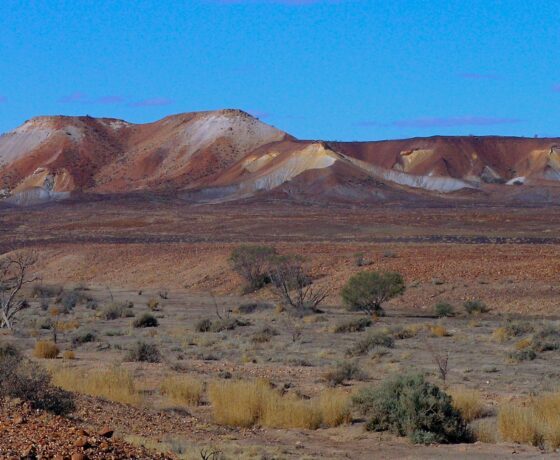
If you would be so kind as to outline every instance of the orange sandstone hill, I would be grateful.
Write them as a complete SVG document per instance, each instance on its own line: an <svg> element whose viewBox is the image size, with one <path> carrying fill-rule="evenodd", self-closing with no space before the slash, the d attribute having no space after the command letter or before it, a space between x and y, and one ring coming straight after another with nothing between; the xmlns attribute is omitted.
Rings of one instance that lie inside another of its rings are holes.
<svg viewBox="0 0 560 460"><path fill-rule="evenodd" d="M436 200L505 199L535 202L557 202L560 195L560 139L551 138L475 137L454 137L444 136L373 142L331 142L298 140L238 109L173 115L153 123L133 124L118 119L58 116L33 118L15 130L0 137L0 202L15 205L35 204L74 197L86 199L88 195L147 192L171 194L189 201L216 202L278 195L322 201L338 200L367 203L372 201L432 199Z"/></svg>

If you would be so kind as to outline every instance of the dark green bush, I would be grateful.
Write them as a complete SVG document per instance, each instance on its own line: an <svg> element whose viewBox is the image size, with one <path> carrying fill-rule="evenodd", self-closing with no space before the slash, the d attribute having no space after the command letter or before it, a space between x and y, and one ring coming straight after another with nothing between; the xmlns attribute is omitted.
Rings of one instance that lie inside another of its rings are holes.
<svg viewBox="0 0 560 460"><path fill-rule="evenodd" d="M87 343L94 342L96 339L96 334L90 331L81 331L73 336L72 340L72 344L74 347Z"/></svg>
<svg viewBox="0 0 560 460"><path fill-rule="evenodd" d="M363 355L378 347L393 348L394 346L394 339L391 335L384 331L376 331L362 338L351 347L348 349L346 354L349 356L356 356Z"/></svg>
<svg viewBox="0 0 560 460"><path fill-rule="evenodd" d="M532 349L538 352L551 351L560 349L560 329L556 326L552 324L545 324L538 328L533 335L533 342Z"/></svg>
<svg viewBox="0 0 560 460"><path fill-rule="evenodd" d="M434 309L434 313L439 317L449 317L454 316L454 309L452 305L446 302L440 302L435 305Z"/></svg>
<svg viewBox="0 0 560 460"><path fill-rule="evenodd" d="M341 291L341 295L344 303L349 310L354 311L362 311L367 314L374 314L379 315L383 313L382 304L386 301L394 297L401 294L405 291L405 284L403 278L399 273L389 272L373 272L365 271L356 274L351 277Z"/></svg>
<svg viewBox="0 0 560 460"><path fill-rule="evenodd" d="M17 398L30 404L32 408L45 410L57 414L65 414L74 410L74 401L71 394L52 385L50 374L45 369L23 357L15 347L9 344L0 344L0 399L7 397Z"/></svg>
<svg viewBox="0 0 560 460"><path fill-rule="evenodd" d="M159 324L157 319L151 314L150 313L146 313L134 320L133 325L135 328L139 328L158 327Z"/></svg>
<svg viewBox="0 0 560 460"><path fill-rule="evenodd" d="M486 313L490 310L486 305L485 303L479 300L470 300L465 302L464 301L463 307L464 305L465 310L469 315Z"/></svg>
<svg viewBox="0 0 560 460"><path fill-rule="evenodd" d="M342 322L334 326L334 333L346 333L361 332L372 325L372 320L369 318L365 318L357 318Z"/></svg>
<svg viewBox="0 0 560 460"><path fill-rule="evenodd" d="M509 353L509 358L510 360L515 362L530 361L536 359L537 355L535 351L530 348L526 348L528 349L517 350Z"/></svg>
<svg viewBox="0 0 560 460"><path fill-rule="evenodd" d="M470 441L471 437L466 425L459 412L453 408L450 397L438 387L426 381L422 375L406 375L396 377L375 388L364 388L353 399L353 403L360 412L368 418L366 428L371 431L389 431L394 434L407 437L416 443L452 443Z"/></svg>
<svg viewBox="0 0 560 460"><path fill-rule="evenodd" d="M159 350L156 345L138 341L129 351L126 356L125 361L134 362L140 362L157 363L161 361L161 354Z"/></svg>
<svg viewBox="0 0 560 460"><path fill-rule="evenodd" d="M272 281L269 275L270 261L277 253L275 249L267 246L249 245L243 245L234 249L230 256L230 262L234 271L244 278L247 284L244 292L251 292L260 289Z"/></svg>
<svg viewBox="0 0 560 460"><path fill-rule="evenodd" d="M208 318L206 318L199 320L195 325L195 331L200 332L209 332L212 326L212 320Z"/></svg>

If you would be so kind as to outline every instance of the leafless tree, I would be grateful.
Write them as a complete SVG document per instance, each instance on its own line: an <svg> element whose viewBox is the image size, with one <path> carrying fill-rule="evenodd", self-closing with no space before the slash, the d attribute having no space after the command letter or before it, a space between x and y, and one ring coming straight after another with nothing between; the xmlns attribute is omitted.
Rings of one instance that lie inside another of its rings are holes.
<svg viewBox="0 0 560 460"><path fill-rule="evenodd" d="M270 276L273 284L278 294L286 304L294 308L296 312L301 313L308 309L313 311L317 310L319 305L324 301L328 294L328 290L314 286L310 277L306 272L300 258L289 256L282 257L277 257L271 267Z"/></svg>
<svg viewBox="0 0 560 460"><path fill-rule="evenodd" d="M426 342L427 348L432 358L432 360L438 369L439 374L445 387L446 381L449 370L449 351L447 350L443 351L437 350L428 342Z"/></svg>
<svg viewBox="0 0 560 460"><path fill-rule="evenodd" d="M13 325L13 320L18 313L29 306L26 300L19 298L19 293L24 286L37 281L39 278L29 272L38 259L34 252L26 251L19 251L5 255L0 258L0 328L12 329Z"/></svg>

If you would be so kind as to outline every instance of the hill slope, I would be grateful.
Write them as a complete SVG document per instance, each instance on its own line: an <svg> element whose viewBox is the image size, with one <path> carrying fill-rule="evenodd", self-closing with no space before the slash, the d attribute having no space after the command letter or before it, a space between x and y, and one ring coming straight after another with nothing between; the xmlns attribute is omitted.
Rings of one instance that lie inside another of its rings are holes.
<svg viewBox="0 0 560 460"><path fill-rule="evenodd" d="M437 137L375 142L341 142L301 141L238 110L211 111L170 116L153 123L138 125L115 119L83 117L36 117L15 130L0 137L0 195L7 203L28 204L65 198L74 194L102 193L109 194L143 191L174 193L192 200L219 201L247 198L273 192L316 199L335 199L357 201L429 198L468 198L475 192L482 192L484 196L511 196L517 199L555 199L560 189L560 139L539 139L500 137Z"/></svg>

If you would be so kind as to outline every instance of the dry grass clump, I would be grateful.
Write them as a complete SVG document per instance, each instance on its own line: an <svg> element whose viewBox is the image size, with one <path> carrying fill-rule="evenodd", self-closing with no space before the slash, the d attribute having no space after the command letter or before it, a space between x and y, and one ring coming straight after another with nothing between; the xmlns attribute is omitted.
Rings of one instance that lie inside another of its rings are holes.
<svg viewBox="0 0 560 460"><path fill-rule="evenodd" d="M428 330L431 336L434 337L447 337L451 335L448 331L443 325L437 324L435 325L427 325Z"/></svg>
<svg viewBox="0 0 560 460"><path fill-rule="evenodd" d="M53 384L68 391L81 393L93 396L104 398L108 400L137 406L141 404L143 399L141 394L136 387L132 374L125 369L116 367L109 369L99 369L87 371L73 367L60 367L62 368L52 370Z"/></svg>
<svg viewBox="0 0 560 460"><path fill-rule="evenodd" d="M452 398L452 404L455 409L459 411L464 420L468 423L483 416L484 416L485 410L481 395L478 391L461 388L458 388L447 391Z"/></svg>
<svg viewBox="0 0 560 460"><path fill-rule="evenodd" d="M35 346L33 354L36 358L45 359L55 359L59 356L60 351L58 347L54 342L44 341L38 341Z"/></svg>
<svg viewBox="0 0 560 460"><path fill-rule="evenodd" d="M517 342L516 341L515 348L518 350L522 350L530 347L533 345L533 341L532 338L528 337L522 339Z"/></svg>
<svg viewBox="0 0 560 460"><path fill-rule="evenodd" d="M470 424L470 428L473 436L475 440L480 442L485 443L493 444L497 442L497 431L495 419L490 419L486 418L486 419L475 420L474 422Z"/></svg>
<svg viewBox="0 0 560 460"><path fill-rule="evenodd" d="M557 449L560 445L560 392L556 392L533 398L525 404L515 403L506 403L501 406L498 413L498 431L504 440L525 444L529 444L537 446L541 446L545 445L552 449Z"/></svg>
<svg viewBox="0 0 560 460"><path fill-rule="evenodd" d="M505 342L510 339L509 333L505 327L497 327L492 334L492 338L497 342L501 343Z"/></svg>
<svg viewBox="0 0 560 460"><path fill-rule="evenodd" d="M187 406L195 406L199 404L202 398L204 387L203 383L196 379L188 376L183 376L179 377L168 377L163 380L160 386L160 392L175 402Z"/></svg>
<svg viewBox="0 0 560 460"><path fill-rule="evenodd" d="M63 359L68 360L73 360L75 359L75 355L74 351L70 350L65 350L63 353Z"/></svg>
<svg viewBox="0 0 560 460"><path fill-rule="evenodd" d="M347 420L349 416L349 397L344 393L337 390L328 390L317 397L309 400L304 400L293 394L283 395L271 387L269 383L262 380L254 381L229 381L215 382L210 385L208 393L214 416L215 422L225 425L247 427L257 424L273 428L287 428L316 429L322 426L336 426Z"/></svg>

